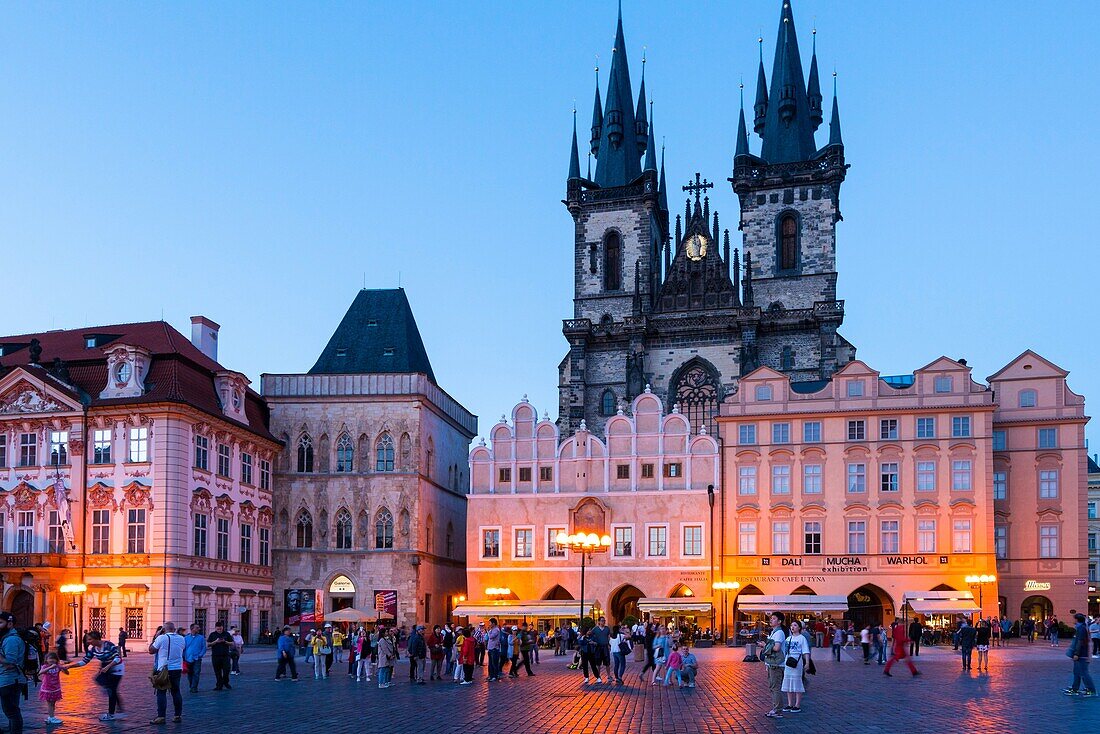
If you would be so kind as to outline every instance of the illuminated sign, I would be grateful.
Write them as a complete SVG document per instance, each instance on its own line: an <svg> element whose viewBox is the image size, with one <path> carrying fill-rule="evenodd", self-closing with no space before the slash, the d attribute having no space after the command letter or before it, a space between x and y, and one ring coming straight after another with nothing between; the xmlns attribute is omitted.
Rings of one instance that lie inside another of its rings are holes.
<svg viewBox="0 0 1100 734"><path fill-rule="evenodd" d="M355 593L355 588L353 582L346 576L340 575L335 578L330 585L329 589L329 593Z"/></svg>
<svg viewBox="0 0 1100 734"><path fill-rule="evenodd" d="M1024 591L1046 591L1051 589L1051 582L1041 582L1033 580L1026 580L1024 586Z"/></svg>

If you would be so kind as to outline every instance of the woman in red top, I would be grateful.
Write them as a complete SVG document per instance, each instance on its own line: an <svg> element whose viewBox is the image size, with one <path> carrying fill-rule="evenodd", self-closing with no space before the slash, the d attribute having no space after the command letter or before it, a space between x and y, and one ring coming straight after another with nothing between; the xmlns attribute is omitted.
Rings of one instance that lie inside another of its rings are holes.
<svg viewBox="0 0 1100 734"><path fill-rule="evenodd" d="M891 677L890 669L897 660L904 660L910 671L914 677L921 674L914 665L908 654L908 638L905 624L900 620L896 620L892 632L892 654L884 669L884 675Z"/></svg>
<svg viewBox="0 0 1100 734"><path fill-rule="evenodd" d="M465 636L459 655L459 661L463 668L464 678L460 685L467 685L472 684L473 671L475 666L475 659L476 641L474 637L474 628L471 626L466 629Z"/></svg>

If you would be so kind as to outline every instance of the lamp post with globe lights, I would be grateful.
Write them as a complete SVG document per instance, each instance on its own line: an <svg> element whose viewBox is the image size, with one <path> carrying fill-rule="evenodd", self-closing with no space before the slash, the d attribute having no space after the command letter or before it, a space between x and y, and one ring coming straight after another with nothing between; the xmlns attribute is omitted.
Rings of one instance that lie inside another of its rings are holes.
<svg viewBox="0 0 1100 734"><path fill-rule="evenodd" d="M979 620L984 613L983 592L983 586L995 583L997 579L995 575L983 575L970 575L965 578L965 582L972 588L977 588L979 593Z"/></svg>
<svg viewBox="0 0 1100 734"><path fill-rule="evenodd" d="M72 601L69 604L72 610L72 615L74 646L74 650L78 653L81 649L81 639L78 635L80 629L77 619L77 611L79 604L78 600L87 590L87 586L81 582L74 584L65 584L61 586L59 590L61 594L71 596Z"/></svg>
<svg viewBox="0 0 1100 734"><path fill-rule="evenodd" d="M578 622L578 627L583 626L584 612L584 593L586 560L592 553L609 551L612 541L610 536L605 534L601 536L594 533L588 533L580 532L572 534L566 534L563 530L554 538L558 545L565 547L581 554L580 610L580 616Z"/></svg>
<svg viewBox="0 0 1100 734"><path fill-rule="evenodd" d="M736 581L729 582L723 581L717 581L712 584L713 590L722 592L722 618L721 631L722 639L726 641L727 598L728 592L738 589L741 585Z"/></svg>

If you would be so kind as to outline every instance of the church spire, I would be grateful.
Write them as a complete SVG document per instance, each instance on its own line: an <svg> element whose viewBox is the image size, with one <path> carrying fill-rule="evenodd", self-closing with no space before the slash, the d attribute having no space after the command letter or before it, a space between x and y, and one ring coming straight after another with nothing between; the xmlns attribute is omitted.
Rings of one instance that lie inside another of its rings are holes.
<svg viewBox="0 0 1100 734"><path fill-rule="evenodd" d="M576 110L574 106L573 113L573 127L572 142L570 158L568 180L580 179L580 174L579 155L577 134L576 115Z"/></svg>
<svg viewBox="0 0 1100 734"><path fill-rule="evenodd" d="M647 143L646 147L644 171L650 171L657 172L657 168L655 150L655 145L653 129L652 115L651 114L648 128Z"/></svg>
<svg viewBox="0 0 1100 734"><path fill-rule="evenodd" d="M602 188L623 186L633 181L641 174L640 159L636 137L635 113L622 20L622 15L620 6L611 64L595 178L595 182Z"/></svg>
<svg viewBox="0 0 1100 734"><path fill-rule="evenodd" d="M646 61L645 54L643 50L642 63L642 75L635 117L636 140L638 147L638 153L639 157L647 152L647 142L648 138L647 134L648 124L646 112L645 71L645 65Z"/></svg>
<svg viewBox="0 0 1100 734"><path fill-rule="evenodd" d="M763 60L763 38L759 36L758 41L760 49L760 58L758 70L758 75L756 97L754 105L754 131L762 137L764 132L768 102L768 92Z"/></svg>
<svg viewBox="0 0 1100 734"><path fill-rule="evenodd" d="M741 103L735 153L735 158L740 156L749 154L749 145L745 115L744 104L744 85L743 82L740 86Z"/></svg>
<svg viewBox="0 0 1100 734"><path fill-rule="evenodd" d="M832 108L830 124L830 133L829 146L843 146L841 131L837 92L836 72L834 70L833 77L834 84Z"/></svg>
<svg viewBox="0 0 1100 734"><path fill-rule="evenodd" d="M658 193L658 204L661 210L667 213L668 209L667 191L665 171L665 154L664 145L662 145L662 149L660 169Z"/></svg>
<svg viewBox="0 0 1100 734"><path fill-rule="evenodd" d="M595 96L591 129L591 155L598 157L601 136L602 132L603 114L600 91L599 78L599 68L598 64L595 68L596 83L595 88Z"/></svg>
<svg viewBox="0 0 1100 734"><path fill-rule="evenodd" d="M815 27L812 32L813 36L813 50L810 68L807 94L810 112L810 118L815 132L823 121L822 108L822 96L820 86L818 68L818 64L816 56L816 35L817 31Z"/></svg>
<svg viewBox="0 0 1100 734"><path fill-rule="evenodd" d="M772 87L770 91L762 136L764 140L760 157L771 164L811 160L817 151L813 135L814 130L798 47L791 0L783 0L783 4L777 38L772 74Z"/></svg>

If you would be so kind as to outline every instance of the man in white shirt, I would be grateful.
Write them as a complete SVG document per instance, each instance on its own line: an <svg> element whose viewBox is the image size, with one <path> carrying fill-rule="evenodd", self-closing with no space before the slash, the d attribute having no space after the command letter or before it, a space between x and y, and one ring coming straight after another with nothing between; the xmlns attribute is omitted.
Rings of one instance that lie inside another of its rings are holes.
<svg viewBox="0 0 1100 734"><path fill-rule="evenodd" d="M174 711L174 722L180 722L182 718L183 701L180 690L183 662L184 640L177 632L174 623L166 622L161 634L157 635L148 647L148 653L155 655L154 670L166 668L168 672ZM166 724L167 698L168 691L156 690L158 715L150 724Z"/></svg>

